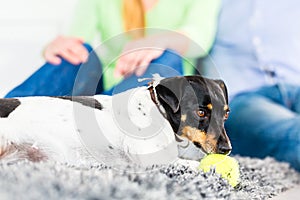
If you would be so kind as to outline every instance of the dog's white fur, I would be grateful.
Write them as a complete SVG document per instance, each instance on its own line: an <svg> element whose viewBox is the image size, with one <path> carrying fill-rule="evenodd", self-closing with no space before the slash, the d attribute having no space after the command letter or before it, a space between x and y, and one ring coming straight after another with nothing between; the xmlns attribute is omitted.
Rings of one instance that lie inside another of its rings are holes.
<svg viewBox="0 0 300 200"><path fill-rule="evenodd" d="M19 145L24 143L31 144L33 149L36 149L45 154L48 159L61 162L78 163L83 160L87 159L91 155L102 155L102 158L110 160L114 159L118 156L116 152L122 152L135 161L141 157L135 158L140 155L146 155L161 151L172 154L170 157L174 157L174 151L177 151L177 145L174 150L175 139L173 131L168 121L162 116L158 107L154 104L146 87L141 87L113 96L97 95L93 97L104 107L101 110L92 108L73 101L50 97L31 97L19 98L21 105L16 108L7 118L0 118L0 129L1 151L5 151L5 148L11 144ZM147 127L151 127L151 130L157 130L157 134L151 137L144 139L130 135L130 131L137 133L141 132L141 137L143 137L143 132ZM157 159L152 160L155 164L160 164ZM15 157L11 154L10 159ZM131 129L126 130L129 126Z"/></svg>

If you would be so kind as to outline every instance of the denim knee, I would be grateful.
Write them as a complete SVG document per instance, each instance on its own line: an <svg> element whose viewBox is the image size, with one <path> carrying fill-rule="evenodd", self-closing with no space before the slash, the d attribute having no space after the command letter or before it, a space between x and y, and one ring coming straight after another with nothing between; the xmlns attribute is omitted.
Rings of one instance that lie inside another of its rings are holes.
<svg viewBox="0 0 300 200"><path fill-rule="evenodd" d="M181 56L175 51L170 49L166 49L161 56L151 61L151 64L160 64L164 66L164 67L171 68L176 71L178 72L176 73L183 75L183 61ZM168 73L165 74L168 75Z"/></svg>
<svg viewBox="0 0 300 200"><path fill-rule="evenodd" d="M152 60L148 67L146 71L142 76L138 77L134 74L126 78L120 83L118 84L114 87L109 90L103 93L109 95L113 94L117 94L126 90L141 86L144 86L148 84L149 80L142 81L138 81L139 78L152 78L154 74L158 74L162 77L170 77L183 75L183 64L182 59L179 54L172 50L168 49L166 50L165 50L161 56L156 59Z"/></svg>
<svg viewBox="0 0 300 200"><path fill-rule="evenodd" d="M231 114L228 120L225 124L226 129L233 146L233 153L245 156L252 156L262 158L268 156L272 156L278 160L288 162L296 169L300 170L300 116L289 109L263 96L254 94L245 94L238 97L231 102Z"/></svg>
<svg viewBox="0 0 300 200"><path fill-rule="evenodd" d="M76 79L78 71L81 68L80 65L74 65L70 63L63 58L59 66L50 63L46 63L41 67L22 83L9 92L5 97L6 98L18 97L31 96L49 96L72 95L74 87L74 83ZM101 68L101 64L96 55L93 51L92 47L88 44L84 44L84 46L90 53L88 64L84 64L90 68L95 68L98 72ZM81 96L80 92L85 90L85 87L89 84L84 84L84 87L79 87L75 92ZM85 82L84 78L80 78L78 82L80 86ZM97 79L99 81L99 77L93 77L92 76L93 80ZM102 91L101 85L96 88ZM89 91L88 93L90 94L94 93Z"/></svg>

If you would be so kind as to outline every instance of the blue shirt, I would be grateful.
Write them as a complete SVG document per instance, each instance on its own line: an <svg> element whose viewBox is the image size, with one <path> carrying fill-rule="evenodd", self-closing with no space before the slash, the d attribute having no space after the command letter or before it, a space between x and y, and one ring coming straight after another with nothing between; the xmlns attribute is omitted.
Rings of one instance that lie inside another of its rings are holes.
<svg viewBox="0 0 300 200"><path fill-rule="evenodd" d="M236 94L253 90L263 86L275 84L282 82L291 84L300 85L300 0L223 0L223 4L221 10L219 18L219 24L216 39L209 58L205 60L204 65L206 70L207 76L217 78L222 78L227 85L230 98L231 100Z"/></svg>

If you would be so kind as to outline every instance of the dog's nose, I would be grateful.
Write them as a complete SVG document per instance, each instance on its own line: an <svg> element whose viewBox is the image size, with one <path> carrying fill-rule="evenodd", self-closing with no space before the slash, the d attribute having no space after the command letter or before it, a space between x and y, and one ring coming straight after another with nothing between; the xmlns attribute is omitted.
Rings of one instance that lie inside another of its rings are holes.
<svg viewBox="0 0 300 200"><path fill-rule="evenodd" d="M223 154L227 155L231 152L232 148L230 146L226 145L219 145L218 148L218 152L219 154Z"/></svg>

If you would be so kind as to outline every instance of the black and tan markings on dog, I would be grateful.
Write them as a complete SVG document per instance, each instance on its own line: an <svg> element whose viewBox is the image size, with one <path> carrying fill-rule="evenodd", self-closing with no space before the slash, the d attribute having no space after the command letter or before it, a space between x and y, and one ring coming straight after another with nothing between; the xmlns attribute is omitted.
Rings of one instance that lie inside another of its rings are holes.
<svg viewBox="0 0 300 200"><path fill-rule="evenodd" d="M112 150L116 148L124 149L128 152L141 153L151 152L156 148L163 148L176 139L179 144L184 140L189 141L206 154L215 153L228 154L231 150L231 145L224 128L224 122L227 118L229 111L226 86L223 81L209 79L199 76L186 76L182 77L173 77L151 82L149 86L141 87L117 94L121 97L127 93L134 91L133 102L127 106L125 101L123 106L127 108L132 121L138 119L134 124L144 126L151 116L152 109L156 109L168 125L162 129L163 135L152 138L149 145L147 140L137 141L125 135L116 123L114 113L123 113L115 108L112 102L114 97L102 95L96 95L92 97L29 97L6 99L0 99L0 159L14 160L27 159L32 161L51 160L74 162L83 159L84 146L79 135L82 130L76 126L74 119L74 103L82 109L92 110L97 118L98 125L111 143L106 149ZM83 121L90 121L84 117Z"/></svg>

